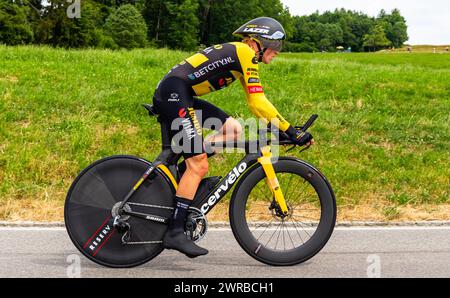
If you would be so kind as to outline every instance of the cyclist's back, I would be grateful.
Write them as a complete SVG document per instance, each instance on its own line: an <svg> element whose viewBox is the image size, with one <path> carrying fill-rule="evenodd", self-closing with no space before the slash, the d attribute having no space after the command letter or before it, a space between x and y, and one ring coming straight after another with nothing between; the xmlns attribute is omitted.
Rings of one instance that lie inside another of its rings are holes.
<svg viewBox="0 0 450 298"><path fill-rule="evenodd" d="M172 77L179 78L192 88L193 94L199 96L218 90L225 88L238 79L243 78L246 85L250 86L261 87L258 71L258 62L255 56L255 52L246 44L241 42L230 42L228 43L220 44L209 47L194 55L186 59L172 68L162 80ZM262 91L262 87L253 89Z"/></svg>

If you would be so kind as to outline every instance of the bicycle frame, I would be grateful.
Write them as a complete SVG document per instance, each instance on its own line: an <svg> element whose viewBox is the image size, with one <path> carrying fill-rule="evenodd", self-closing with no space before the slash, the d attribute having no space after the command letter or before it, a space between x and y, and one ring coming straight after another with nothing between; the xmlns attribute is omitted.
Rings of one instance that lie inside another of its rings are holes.
<svg viewBox="0 0 450 298"><path fill-rule="evenodd" d="M203 197L194 199L192 207L199 209L205 215L230 191L235 183L245 172L256 164L260 163L264 169L269 187L279 205L282 212L287 214L288 210L281 190L272 165L270 145L270 140L263 139L252 141L231 141L209 143L208 145L212 147L229 148L237 148L244 149L247 154L244 157L208 194ZM166 124L158 118L161 126L162 140L162 151L151 165L147 169L142 176L125 197L122 202L119 209L121 214L135 216L144 219L163 223L167 223L168 219L156 215L146 214L130 211L128 211L123 208L135 192L140 186L150 175L155 170L159 171L174 188L177 189L177 179L178 173L177 164L182 155L174 153L171 147L168 128ZM157 116L152 106L144 105L151 115ZM252 151L256 148L256 153Z"/></svg>

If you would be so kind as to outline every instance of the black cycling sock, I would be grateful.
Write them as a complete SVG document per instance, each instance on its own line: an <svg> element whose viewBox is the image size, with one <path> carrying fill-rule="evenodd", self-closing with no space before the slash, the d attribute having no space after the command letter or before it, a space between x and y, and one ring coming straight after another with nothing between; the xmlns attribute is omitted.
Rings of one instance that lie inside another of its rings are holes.
<svg viewBox="0 0 450 298"><path fill-rule="evenodd" d="M193 200L189 200L178 196L175 196L175 203L176 203L174 212L172 218L171 226L175 229L180 229L180 228L184 230L185 220L187 215L187 211Z"/></svg>

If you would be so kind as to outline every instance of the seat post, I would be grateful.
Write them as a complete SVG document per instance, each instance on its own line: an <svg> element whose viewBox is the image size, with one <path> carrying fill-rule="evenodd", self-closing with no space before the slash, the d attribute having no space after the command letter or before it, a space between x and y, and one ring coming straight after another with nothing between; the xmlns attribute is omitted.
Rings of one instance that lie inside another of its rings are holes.
<svg viewBox="0 0 450 298"><path fill-rule="evenodd" d="M171 148L171 141L168 127L168 123L160 118L160 116L158 116L158 121L160 124L161 130L162 146L162 150L169 149Z"/></svg>

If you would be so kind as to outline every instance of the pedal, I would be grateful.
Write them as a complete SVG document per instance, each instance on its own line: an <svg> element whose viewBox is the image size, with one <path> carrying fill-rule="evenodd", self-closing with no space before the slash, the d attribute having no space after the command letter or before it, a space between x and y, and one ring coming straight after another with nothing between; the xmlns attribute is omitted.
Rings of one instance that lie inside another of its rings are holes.
<svg viewBox="0 0 450 298"><path fill-rule="evenodd" d="M186 229L189 234L190 239L192 239L193 241L194 237L194 227L192 222L188 222L187 224L186 222Z"/></svg>

